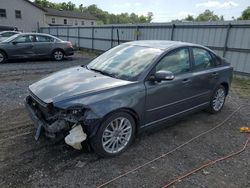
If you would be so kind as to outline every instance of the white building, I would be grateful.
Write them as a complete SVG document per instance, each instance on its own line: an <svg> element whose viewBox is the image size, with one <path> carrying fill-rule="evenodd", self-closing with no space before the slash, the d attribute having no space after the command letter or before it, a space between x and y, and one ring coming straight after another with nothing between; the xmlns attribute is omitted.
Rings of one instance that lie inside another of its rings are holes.
<svg viewBox="0 0 250 188"><path fill-rule="evenodd" d="M26 32L33 32L38 31L38 27L49 26L63 26L61 25L70 26L77 26L92 25L96 25L96 18L90 14L86 12L63 11L39 7L32 2L28 0L0 0L0 26L13 26L18 28L18 30Z"/></svg>

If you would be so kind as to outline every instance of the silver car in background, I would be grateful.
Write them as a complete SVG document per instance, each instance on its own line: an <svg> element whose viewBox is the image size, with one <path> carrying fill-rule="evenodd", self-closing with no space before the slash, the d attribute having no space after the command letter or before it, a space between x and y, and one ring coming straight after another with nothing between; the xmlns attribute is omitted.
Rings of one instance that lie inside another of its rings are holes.
<svg viewBox="0 0 250 188"><path fill-rule="evenodd" d="M7 39L12 36L21 33L17 31L3 31L1 32L0 33L0 42L1 42Z"/></svg>
<svg viewBox="0 0 250 188"><path fill-rule="evenodd" d="M74 54L74 51L71 42L65 41L62 40L51 35L38 33L24 33L20 34L16 34L1 42L0 43L0 63L3 63L7 61L5 60L12 59L35 58L48 58L50 57L57 61L59 61L63 60L64 56L70 56Z"/></svg>

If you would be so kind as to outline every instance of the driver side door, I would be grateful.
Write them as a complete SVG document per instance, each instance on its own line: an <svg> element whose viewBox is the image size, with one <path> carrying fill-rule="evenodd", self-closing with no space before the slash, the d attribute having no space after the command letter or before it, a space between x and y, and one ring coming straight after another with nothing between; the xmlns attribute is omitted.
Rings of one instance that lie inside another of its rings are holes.
<svg viewBox="0 0 250 188"><path fill-rule="evenodd" d="M35 56L33 48L34 46L34 39L35 41L34 35L24 35L17 38L13 41L12 42L12 46L10 50L10 56L13 58L26 58L33 57Z"/></svg>
<svg viewBox="0 0 250 188"><path fill-rule="evenodd" d="M193 81L191 69L191 64L190 51L188 47L176 49L170 52L166 55L159 61L154 69L152 74L158 71L171 71L176 77L172 80L164 80L159 82L155 81L145 81L145 85L147 94L146 94L145 127L166 120L170 118L181 114L187 111L197 105L200 101L196 101L196 96L198 92L193 86Z"/></svg>

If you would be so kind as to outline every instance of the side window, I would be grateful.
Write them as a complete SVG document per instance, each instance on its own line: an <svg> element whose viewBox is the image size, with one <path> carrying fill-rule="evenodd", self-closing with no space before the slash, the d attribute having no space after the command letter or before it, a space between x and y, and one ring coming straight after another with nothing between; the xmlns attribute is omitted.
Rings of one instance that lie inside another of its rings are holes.
<svg viewBox="0 0 250 188"><path fill-rule="evenodd" d="M211 67L213 67L213 59L209 52L207 50L200 48L193 48L194 64L194 70L203 70L207 69Z"/></svg>
<svg viewBox="0 0 250 188"><path fill-rule="evenodd" d="M52 42L55 40L52 38L47 36L43 36L39 35L37 36L36 37L36 41L39 42Z"/></svg>
<svg viewBox="0 0 250 188"><path fill-rule="evenodd" d="M34 36L32 35L26 35L24 36L18 37L15 41L15 42L20 43L25 43L34 42Z"/></svg>
<svg viewBox="0 0 250 188"><path fill-rule="evenodd" d="M156 71L158 71L162 70L169 71L173 72L175 74L184 73L189 71L190 69L189 52L190 51L186 48L184 48L169 54L164 57L160 61L156 67Z"/></svg>

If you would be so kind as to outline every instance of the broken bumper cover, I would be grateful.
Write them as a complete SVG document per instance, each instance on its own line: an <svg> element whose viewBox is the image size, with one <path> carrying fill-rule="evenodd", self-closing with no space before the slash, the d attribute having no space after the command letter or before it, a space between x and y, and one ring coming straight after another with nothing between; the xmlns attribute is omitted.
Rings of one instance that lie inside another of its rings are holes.
<svg viewBox="0 0 250 188"><path fill-rule="evenodd" d="M32 100L31 96L28 96L25 101L25 106L27 110L30 117L34 123L35 128L37 129L35 137L36 140L38 140L40 135L43 130L45 131L45 135L51 138L55 138L57 133L63 132L62 131L70 128L68 122L65 120L57 120L50 124L46 122L40 110L38 110L36 106L38 104Z"/></svg>

